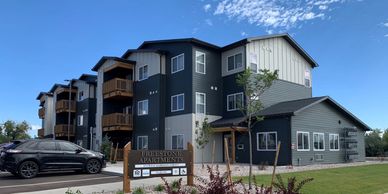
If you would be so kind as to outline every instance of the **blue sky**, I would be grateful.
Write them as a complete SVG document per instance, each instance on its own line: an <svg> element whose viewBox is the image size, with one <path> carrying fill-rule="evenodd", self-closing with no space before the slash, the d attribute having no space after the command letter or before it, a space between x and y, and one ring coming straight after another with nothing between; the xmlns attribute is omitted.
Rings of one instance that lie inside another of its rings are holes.
<svg viewBox="0 0 388 194"><path fill-rule="evenodd" d="M38 102L35 98L39 92L49 90L54 83L64 83L63 79L78 78L81 73L92 73L90 69L103 56L121 56L128 48L137 48L144 40L190 37L195 37L222 46L245 37L284 32L291 34L304 49L321 65L313 71L313 96L329 95L373 128L388 128L388 1L362 0L301 0L297 1L239 0L167 1L85 0L81 1L71 0L62 1L40 0L31 1L11 0L1 0L0 8L0 122L10 119L19 121L26 120L35 128L30 134L35 134L41 123L37 114Z"/></svg>

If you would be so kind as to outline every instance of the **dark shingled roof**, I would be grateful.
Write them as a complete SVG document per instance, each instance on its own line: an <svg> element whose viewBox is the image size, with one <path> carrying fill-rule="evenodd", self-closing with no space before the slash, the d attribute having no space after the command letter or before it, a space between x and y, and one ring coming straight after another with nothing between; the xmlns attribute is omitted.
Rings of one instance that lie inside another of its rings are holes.
<svg viewBox="0 0 388 194"><path fill-rule="evenodd" d="M98 69L106 62L104 61L111 60L117 61L130 64L136 64L136 62L134 61L129 60L118 57L107 56L103 56L92 69L92 71L98 71Z"/></svg>
<svg viewBox="0 0 388 194"><path fill-rule="evenodd" d="M308 108L325 101L327 102L340 112L345 115L349 118L354 122L363 127L363 130L372 130L371 128L359 119L354 115L328 96L321 97L316 97L296 100L290 101L281 102L268 107L259 112L256 116L262 116L266 118L270 117L279 116L292 116L297 114ZM245 121L244 117L239 117L235 118L222 118L211 123L212 128L213 127L237 126L241 123Z"/></svg>
<svg viewBox="0 0 388 194"><path fill-rule="evenodd" d="M44 95L52 96L52 93L42 92L40 92L37 97L36 100L40 100L40 98Z"/></svg>
<svg viewBox="0 0 388 194"><path fill-rule="evenodd" d="M157 53L161 54L165 54L166 52L167 51L152 49L128 49L122 56L121 58L127 58L130 54L134 53L145 52Z"/></svg>
<svg viewBox="0 0 388 194"><path fill-rule="evenodd" d="M142 49L148 44L168 43L185 42L193 43L204 46L215 49L219 49L222 48L218 46L201 40L194 38L183 38L181 39L172 39L160 40L144 41L138 48L138 49Z"/></svg>

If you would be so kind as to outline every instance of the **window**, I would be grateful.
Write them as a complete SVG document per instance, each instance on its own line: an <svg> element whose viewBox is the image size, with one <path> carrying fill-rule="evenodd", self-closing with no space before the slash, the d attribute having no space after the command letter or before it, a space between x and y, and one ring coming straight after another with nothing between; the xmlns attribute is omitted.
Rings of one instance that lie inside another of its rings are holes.
<svg viewBox="0 0 388 194"><path fill-rule="evenodd" d="M146 65L139 68L139 81L140 81L144 80L148 78L148 66Z"/></svg>
<svg viewBox="0 0 388 194"><path fill-rule="evenodd" d="M137 139L137 149L140 150L148 149L148 136L138 136Z"/></svg>
<svg viewBox="0 0 388 194"><path fill-rule="evenodd" d="M38 144L38 149L41 150L55 151L56 149L56 143L52 141L43 141Z"/></svg>
<svg viewBox="0 0 388 194"><path fill-rule="evenodd" d="M66 142L61 142L59 143L60 147L60 150L63 151L75 151L79 149L80 149L80 148L73 144Z"/></svg>
<svg viewBox="0 0 388 194"><path fill-rule="evenodd" d="M272 151L276 150L277 146L277 132L260 132L258 133L257 134L257 150Z"/></svg>
<svg viewBox="0 0 388 194"><path fill-rule="evenodd" d="M84 99L84 95L83 91L80 91L78 94L78 101L82 101Z"/></svg>
<svg viewBox="0 0 388 194"><path fill-rule="evenodd" d="M339 134L329 134L329 145L330 145L329 147L330 151L339 151Z"/></svg>
<svg viewBox="0 0 388 194"><path fill-rule="evenodd" d="M77 122L78 120L77 125L79 126L83 126L83 115L78 115L78 117Z"/></svg>
<svg viewBox="0 0 388 194"><path fill-rule="evenodd" d="M174 73L184 70L184 54L179 54L181 55L176 56L171 59L171 73Z"/></svg>
<svg viewBox="0 0 388 194"><path fill-rule="evenodd" d="M228 66L228 71L231 71L236 69L242 67L242 53L238 53L240 54L233 55L228 57L228 62L227 60Z"/></svg>
<svg viewBox="0 0 388 194"><path fill-rule="evenodd" d="M250 56L250 65L249 67L253 73L258 73L257 57L257 55L253 53L251 53Z"/></svg>
<svg viewBox="0 0 388 194"><path fill-rule="evenodd" d="M196 71L197 73L206 74L206 58L205 53L204 53L197 51L196 52Z"/></svg>
<svg viewBox="0 0 388 194"><path fill-rule="evenodd" d="M231 94L227 96L227 110L229 111L233 111L238 109L242 107L243 105L243 93L238 93L234 94Z"/></svg>
<svg viewBox="0 0 388 194"><path fill-rule="evenodd" d="M325 150L324 141L324 133L313 133L313 139L314 151L323 151Z"/></svg>
<svg viewBox="0 0 388 194"><path fill-rule="evenodd" d="M138 114L139 116L143 115L147 115L148 113L148 100L142 100L144 101L139 101L138 104Z"/></svg>
<svg viewBox="0 0 388 194"><path fill-rule="evenodd" d="M305 82L305 86L307 87L311 87L311 77L310 72L311 71L307 70L305 72L305 80L304 78Z"/></svg>
<svg viewBox="0 0 388 194"><path fill-rule="evenodd" d="M203 93L196 92L196 113L200 113L205 114L206 110L206 95L207 94Z"/></svg>
<svg viewBox="0 0 388 194"><path fill-rule="evenodd" d="M297 132L297 150L300 151L309 151L310 149L309 144L310 146L309 139L309 132Z"/></svg>
<svg viewBox="0 0 388 194"><path fill-rule="evenodd" d="M174 112L184 110L184 94L177 94L179 95L175 95L171 97L171 112Z"/></svg>
<svg viewBox="0 0 388 194"><path fill-rule="evenodd" d="M172 135L172 149L183 149L183 135Z"/></svg>

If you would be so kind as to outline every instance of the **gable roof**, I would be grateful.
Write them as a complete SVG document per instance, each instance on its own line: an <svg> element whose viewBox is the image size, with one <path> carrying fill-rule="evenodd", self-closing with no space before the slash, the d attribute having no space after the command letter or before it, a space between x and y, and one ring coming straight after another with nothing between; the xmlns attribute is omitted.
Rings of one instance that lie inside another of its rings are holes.
<svg viewBox="0 0 388 194"><path fill-rule="evenodd" d="M60 84L54 84L52 88L51 88L49 92L52 93L54 93L57 88L60 87L65 88L69 88L69 86L68 85Z"/></svg>
<svg viewBox="0 0 388 194"><path fill-rule="evenodd" d="M140 49L144 49L145 46L149 44L170 43L174 43L183 42L193 43L204 46L215 49L219 49L222 48L218 46L201 40L194 38L183 38L181 39L173 39L159 40L145 41L137 48Z"/></svg>
<svg viewBox="0 0 388 194"><path fill-rule="evenodd" d="M331 105L337 110L344 114L354 122L358 124L364 128L366 130L372 130L371 128L346 109L338 103L328 96L324 96L322 97L317 97L297 100L282 102L273 105L269 107L264 109L258 113L258 116L262 116L266 117L277 116L292 115L290 116L296 115L308 108L325 101L326 102L327 102Z"/></svg>
<svg viewBox="0 0 388 194"><path fill-rule="evenodd" d="M128 57L129 55L133 53L146 52L156 53L161 54L165 54L166 52L166 51L154 49L128 49L122 56L121 58L125 58L124 59Z"/></svg>
<svg viewBox="0 0 388 194"><path fill-rule="evenodd" d="M82 74L78 79L79 80L85 81L86 83L91 84L96 84L97 82L97 76L95 75L86 74Z"/></svg>
<svg viewBox="0 0 388 194"><path fill-rule="evenodd" d="M52 96L52 93L44 92L40 92L36 98L36 100L40 100L41 97L45 95Z"/></svg>
<svg viewBox="0 0 388 194"><path fill-rule="evenodd" d="M124 59L119 57L107 56L103 56L92 69L92 71L98 71L99 68L108 60L112 60L125 63L132 64L136 64L136 62L131 60Z"/></svg>
<svg viewBox="0 0 388 194"><path fill-rule="evenodd" d="M243 39L230 44L223 47L222 48L223 51L231 49L236 47L241 46L253 41L280 37L285 39L308 63L310 63L312 67L317 67L319 66L315 61L299 44L287 33L282 33L284 34L279 34L267 35L252 37Z"/></svg>

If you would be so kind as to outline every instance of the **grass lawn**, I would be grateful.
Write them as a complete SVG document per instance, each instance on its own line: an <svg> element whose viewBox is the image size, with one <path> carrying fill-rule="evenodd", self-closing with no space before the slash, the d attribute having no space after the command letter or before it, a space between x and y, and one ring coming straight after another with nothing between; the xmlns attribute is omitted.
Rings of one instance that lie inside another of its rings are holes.
<svg viewBox="0 0 388 194"><path fill-rule="evenodd" d="M319 170L289 173L282 174L283 181L286 183L288 177L295 176L298 181L307 178L315 178L312 182L306 184L302 189L302 193L309 194L379 194L388 193L388 164L377 164L375 165L370 165L353 167L349 167L330 169ZM261 175L256 177L257 183L260 184L269 185L271 179L271 175ZM246 177L242 177L244 182L248 182ZM235 179L239 179L237 176Z"/></svg>

